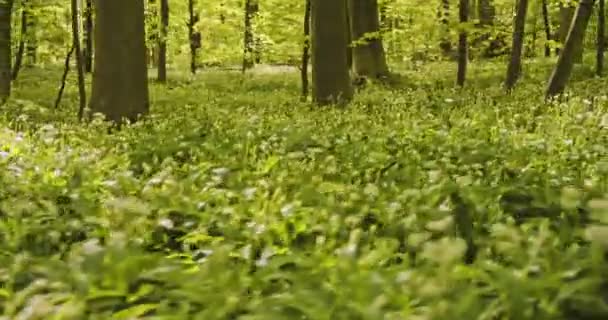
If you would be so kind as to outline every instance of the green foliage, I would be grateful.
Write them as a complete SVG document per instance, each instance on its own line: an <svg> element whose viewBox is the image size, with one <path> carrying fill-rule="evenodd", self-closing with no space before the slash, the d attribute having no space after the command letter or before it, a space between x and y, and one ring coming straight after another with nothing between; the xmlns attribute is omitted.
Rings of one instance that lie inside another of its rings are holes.
<svg viewBox="0 0 608 320"><path fill-rule="evenodd" d="M459 28L465 28L471 33L471 58L481 57L489 46L498 55L508 52L511 41L514 0L495 0L496 16L493 26L480 27L476 10L471 10L469 23L465 26L459 25L457 3L452 0L448 20L448 30L442 30L438 16L439 1L413 0L379 0L382 16L382 35L389 62L396 63L439 60L442 56L439 44L447 36L455 49ZM243 52L244 4L241 0L199 1L195 10L201 17L194 29L201 31L202 43L198 61L204 66L228 66L241 65ZM300 58L303 35L304 0L258 0L260 11L252 23L256 40L260 44L262 62L270 64L297 64ZM70 32L69 1L49 0L27 0L31 3L35 26L35 37L38 53L38 62L44 64L57 64L63 60L70 44ZM169 69L187 69L189 64L188 19L188 1L170 1L170 23L168 36ZM531 56L541 55L546 41L540 9L540 1L532 2L528 22L526 55ZM154 8L145 0L148 13L147 20L148 46L152 49L156 44L150 41L158 23L158 16L154 16ZM559 24L559 0L549 1L552 31L556 31ZM588 48L595 46L596 16L591 19L589 35L585 40ZM16 5L13 19L15 39L19 39L21 5ZM552 41L553 46L560 45Z"/></svg>
<svg viewBox="0 0 608 320"><path fill-rule="evenodd" d="M204 73L193 79L177 79L165 86L152 85L153 113L148 119L110 134L101 120L85 125L74 122L74 110L48 110L59 71L27 69L16 85L16 96L26 100L10 100L0 120L0 319L561 319L608 315L604 285L608 276L603 254L608 236L605 225L608 191L607 97L594 95L605 87L604 80L575 81L574 88L580 95L549 106L537 99L547 64L532 64L518 92L506 97L498 85L502 69L495 64L477 64L471 70L471 87L487 89L452 90L453 65L433 64L417 73L405 73L406 82L398 92L376 86L360 93L348 109L316 109L297 101L295 74L264 74ZM74 109L75 86L69 84L65 104ZM464 262L473 247L474 261Z"/></svg>

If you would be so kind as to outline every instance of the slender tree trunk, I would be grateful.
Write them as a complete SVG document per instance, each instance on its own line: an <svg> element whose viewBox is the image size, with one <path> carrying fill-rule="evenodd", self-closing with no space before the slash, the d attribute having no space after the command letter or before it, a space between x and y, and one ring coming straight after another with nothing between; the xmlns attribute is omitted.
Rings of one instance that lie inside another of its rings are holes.
<svg viewBox="0 0 608 320"><path fill-rule="evenodd" d="M243 73L248 69L252 68L254 64L254 60L255 48L254 38L253 21L258 12L259 7L258 6L257 0L245 0L245 4L244 25L244 39L243 46L244 44L242 71Z"/></svg>
<svg viewBox="0 0 608 320"><path fill-rule="evenodd" d="M606 35L605 16L606 12L605 11L605 0L599 0L598 19L597 44L596 67L596 73L599 77L603 75L604 58L604 53L606 45L605 44L606 38L605 40Z"/></svg>
<svg viewBox="0 0 608 320"><path fill-rule="evenodd" d="M83 120L82 119L86 105L86 93L85 86L84 69L84 65L83 56L81 48L80 29L80 15L79 0L71 0L72 20L73 47L76 55L76 67L78 79L79 101L79 105L78 116L79 120Z"/></svg>
<svg viewBox="0 0 608 320"><path fill-rule="evenodd" d="M515 85L521 73L521 60L525 31L525 27L528 5L528 0L519 0L517 3L516 15L514 21L514 26L512 48L511 57L507 72L505 84L507 91L510 91Z"/></svg>
<svg viewBox="0 0 608 320"><path fill-rule="evenodd" d="M480 25L485 27L493 25L496 14L496 10L492 0L479 0L477 8L479 21Z"/></svg>
<svg viewBox="0 0 608 320"><path fill-rule="evenodd" d="M469 8L469 14L472 12L477 12L477 16L479 21L477 27L482 30L481 36L475 40L475 43L481 43L482 47L484 47L483 56L487 58L495 56L496 49L500 49L500 45L495 40L491 40L492 33L491 32L491 28L494 24L496 14L496 10L494 5L493 0L478 0L477 7L475 8ZM468 3L474 5L476 1L473 0Z"/></svg>
<svg viewBox="0 0 608 320"><path fill-rule="evenodd" d="M450 39L449 30L450 2L449 0L442 0L438 12L438 17L441 25L442 33L442 37L439 46L444 56L452 56L452 43Z"/></svg>
<svg viewBox="0 0 608 320"><path fill-rule="evenodd" d="M336 103L346 103L352 99L353 89L349 73L346 51L347 51L347 23L348 15L345 1L312 0L311 7L312 61L313 100L320 105Z"/></svg>
<svg viewBox="0 0 608 320"><path fill-rule="evenodd" d="M84 46L84 60L85 72L90 73L92 72L93 50L93 15L92 0L86 0L86 7L84 11Z"/></svg>
<svg viewBox="0 0 608 320"><path fill-rule="evenodd" d="M11 29L12 23L11 18L12 14L13 0L0 1L0 105L6 101L10 95L11 89L11 81L12 75L11 64L12 60L11 45Z"/></svg>
<svg viewBox="0 0 608 320"><path fill-rule="evenodd" d="M355 43L353 50L353 68L356 75L375 79L379 79L388 76L389 72L384 49L380 33L379 9L377 0L349 0L348 6L350 13L350 29L351 37Z"/></svg>
<svg viewBox="0 0 608 320"><path fill-rule="evenodd" d="M74 51L74 46L70 46L70 48L65 58L64 63L64 69L62 75L60 86L56 99L55 98L54 108L57 109L59 108L63 95L67 81L67 77L69 73L71 57L75 50Z"/></svg>
<svg viewBox="0 0 608 320"><path fill-rule="evenodd" d="M26 38L25 36L26 43L26 47L25 49L28 60L26 65L34 66L37 62L37 50L38 48L37 37L35 33L38 19L33 12L34 2L32 1L26 1L27 5L25 6L26 22Z"/></svg>
<svg viewBox="0 0 608 320"><path fill-rule="evenodd" d="M27 7L27 0L22 0L21 9L21 29L19 43L15 59L15 63L12 70L12 81L15 81L17 79L23 63L23 59L25 51L27 32L28 32L27 28L28 24L28 15L26 5Z"/></svg>
<svg viewBox="0 0 608 320"><path fill-rule="evenodd" d="M196 0L189 0L188 6L189 14L188 31L190 42L190 58L191 56L190 65L190 70L192 74L195 74L197 70L197 53L201 46L201 36L200 32L196 30L196 26L199 21L199 15L196 11Z"/></svg>
<svg viewBox="0 0 608 320"><path fill-rule="evenodd" d="M545 35L547 43L545 45L545 57L550 57L551 53L551 47L549 43L553 38L552 36L551 29L548 6L547 0L542 0L541 7L542 5L542 10L543 20Z"/></svg>
<svg viewBox="0 0 608 320"><path fill-rule="evenodd" d="M575 14L573 22L555 67L551 75L546 92L546 98L550 98L563 93L563 92L570 77L578 50L582 46L584 34L586 30L593 8L594 0L580 0L578 7Z"/></svg>
<svg viewBox="0 0 608 320"><path fill-rule="evenodd" d="M464 86L466 75L468 59L468 45L467 32L464 28L464 26L460 26L463 28L459 33L458 54L458 62L457 81L457 85L461 87ZM459 20L461 24L465 24L468 22L469 8L469 0L459 0Z"/></svg>
<svg viewBox="0 0 608 320"><path fill-rule="evenodd" d="M347 49L346 53L348 69L352 71L353 63L353 42L352 35L350 31L351 30L352 18L350 17L349 10L350 12L349 5L349 0L343 0L345 4L346 8L347 16L346 20L347 26L346 32L347 34Z"/></svg>
<svg viewBox="0 0 608 320"><path fill-rule="evenodd" d="M167 40L168 36L169 16L169 5L168 0L160 0L160 27L158 49L158 70L157 78L160 83L165 83L167 79Z"/></svg>
<svg viewBox="0 0 608 320"><path fill-rule="evenodd" d="M148 0L148 6L147 13L150 18L150 24L148 28L149 33L147 36L148 43L147 50L147 64L150 66L157 66L157 56L158 50L159 36L158 29L159 31L158 19L158 15L157 0Z"/></svg>
<svg viewBox="0 0 608 320"><path fill-rule="evenodd" d="M469 15L469 19L477 19L479 18L478 13L479 15L478 2L483 1L484 0L470 0L468 5Z"/></svg>
<svg viewBox="0 0 608 320"><path fill-rule="evenodd" d="M532 42L525 54L526 57L536 57L537 51L537 46L536 48L537 42L537 24L538 26L537 19L537 15L534 15L532 24L533 28L531 34L532 32ZM525 33L524 36L525 38Z"/></svg>
<svg viewBox="0 0 608 320"><path fill-rule="evenodd" d="M574 3L568 3L566 4L560 4L560 20L559 35L559 39L562 45L563 46L569 33L575 15L576 7ZM576 64L581 63L583 58L584 48L582 45L576 49L573 57ZM583 34L582 42L584 42L585 35Z"/></svg>
<svg viewBox="0 0 608 320"><path fill-rule="evenodd" d="M380 9L379 7L380 15L380 23L381 29L388 29L390 28L388 19L387 14L387 1L380 3Z"/></svg>
<svg viewBox="0 0 608 320"><path fill-rule="evenodd" d="M305 12L304 19L303 27L304 31L304 39L301 66L301 78L302 90L301 97L303 101L306 101L309 91L308 68L310 57L310 31L311 9L311 0L306 0Z"/></svg>
<svg viewBox="0 0 608 320"><path fill-rule="evenodd" d="M149 109L149 99L147 70L145 60L146 55L144 17L144 0L95 0L96 9L95 20L94 66L91 101L90 106L93 113L102 113L107 119L119 124L126 118L131 121L136 121L138 117L147 113Z"/></svg>

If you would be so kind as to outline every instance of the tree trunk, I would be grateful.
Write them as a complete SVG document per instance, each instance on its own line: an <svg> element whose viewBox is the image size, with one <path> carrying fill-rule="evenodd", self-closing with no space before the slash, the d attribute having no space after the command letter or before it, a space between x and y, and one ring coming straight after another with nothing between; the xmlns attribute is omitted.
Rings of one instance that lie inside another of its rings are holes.
<svg viewBox="0 0 608 320"><path fill-rule="evenodd" d="M496 14L496 10L492 0L480 0L477 7L479 22L479 24L484 27L493 25Z"/></svg>
<svg viewBox="0 0 608 320"><path fill-rule="evenodd" d="M67 81L68 73L69 75L71 57L74 52L74 46L72 45L69 50L65 58L64 63L64 67L61 79L60 87L54 104L54 109L58 109L62 100L63 95Z"/></svg>
<svg viewBox="0 0 608 320"><path fill-rule="evenodd" d="M459 32L458 55L457 85L463 87L465 82L468 59L468 45L467 32L464 28ZM465 24L468 22L469 8L469 0L459 0L459 20L461 24ZM461 26L463 28L465 27Z"/></svg>
<svg viewBox="0 0 608 320"><path fill-rule="evenodd" d="M146 12L149 18L150 22L148 28L147 40L148 42L146 59L148 66L157 66L158 63L157 58L159 38L158 29L159 31L158 19L158 15L157 0L148 0L148 8Z"/></svg>
<svg viewBox="0 0 608 320"><path fill-rule="evenodd" d="M541 7L542 5L542 10L543 20L545 35L547 43L545 45L545 57L550 57L551 53L551 47L549 43L553 38L552 36L551 29L548 6L547 0L542 0Z"/></svg>
<svg viewBox="0 0 608 320"><path fill-rule="evenodd" d="M84 26L84 44L85 46L83 55L84 59L85 72L90 73L92 72L93 42L93 15L92 0L86 0L86 7L84 11L84 19L85 17Z"/></svg>
<svg viewBox="0 0 608 320"><path fill-rule="evenodd" d="M334 103L346 103L352 99L353 89L349 73L347 58L347 23L347 10L345 1L312 0L311 6L312 56L312 76L314 101L321 106Z"/></svg>
<svg viewBox="0 0 608 320"><path fill-rule="evenodd" d="M570 32L568 34L562 50L559 57L556 65L551 75L546 92L546 99L557 95L563 93L572 71L575 60L578 50L583 44L583 37L587 27L593 8L594 0L580 0L578 7L576 11Z"/></svg>
<svg viewBox="0 0 608 320"><path fill-rule="evenodd" d="M605 22L605 0L599 0L598 19L597 43L596 66L596 73L599 77L603 75L604 56L605 46L606 48L605 41L606 41L605 36L605 27L606 29Z"/></svg>
<svg viewBox="0 0 608 320"><path fill-rule="evenodd" d="M12 75L11 64L12 60L11 47L11 32L12 20L11 22L13 0L0 1L0 105L6 101L10 95L11 89L11 81Z"/></svg>
<svg viewBox="0 0 608 320"><path fill-rule="evenodd" d="M537 51L537 46L536 48L537 42L537 15L533 15L533 22L531 23L533 28L531 32L532 36L532 40L530 45L527 47L527 51L524 52L527 52L523 55L526 57L536 57Z"/></svg>
<svg viewBox="0 0 608 320"><path fill-rule="evenodd" d="M349 0L348 6L350 13L350 33L354 43L353 52L353 66L354 72L357 76L368 77L374 79L379 79L388 76L389 72L380 33L380 26L378 0Z"/></svg>
<svg viewBox="0 0 608 320"><path fill-rule="evenodd" d="M35 32L37 21L38 19L34 13L33 15L33 11L34 1L23 1L28 4L24 7L25 11L26 19L26 35L25 39L26 45L25 51L28 59L27 64L31 66L37 64L37 51L38 47L37 38Z"/></svg>
<svg viewBox="0 0 608 320"><path fill-rule="evenodd" d="M344 5L346 6L346 11L347 15L346 20L347 26L346 30L347 36L347 47L346 54L347 60L348 70L352 70L353 64L353 41L352 37L351 28L352 19L349 13L349 0L341 0L344 1Z"/></svg>
<svg viewBox="0 0 608 320"><path fill-rule="evenodd" d="M569 3L564 3L560 2L559 6L560 22L558 31L559 35L559 40L562 44L565 43L574 15L576 8L573 4Z"/></svg>
<svg viewBox="0 0 608 320"><path fill-rule="evenodd" d="M195 0L189 0L188 6L189 14L188 30L190 42L190 69L192 74L195 74L197 69L197 52L201 45L201 36L200 32L196 30L196 26L199 21L200 17L195 8L196 6Z"/></svg>
<svg viewBox="0 0 608 320"><path fill-rule="evenodd" d="M304 39L302 55L301 68L301 80L302 88L301 97L303 101L306 101L309 91L308 67L310 56L310 31L311 9L311 0L306 0L304 20L303 26L304 32Z"/></svg>
<svg viewBox="0 0 608 320"><path fill-rule="evenodd" d="M496 56L498 51L503 47L498 41L491 39L492 33L491 31L494 24L496 14L496 10L494 5L493 0L478 0L477 8L469 8L469 13L477 11L478 19L479 23L476 26L482 30L482 32L479 38L475 39L474 44L480 44L483 49L483 57L490 58ZM470 0L469 5L472 5ZM474 0L472 2L475 3Z"/></svg>
<svg viewBox="0 0 608 320"><path fill-rule="evenodd" d="M165 83L167 79L167 40L168 36L169 16L169 5L168 0L160 0L160 28L159 32L158 55L158 59L157 80L162 83Z"/></svg>
<svg viewBox="0 0 608 320"><path fill-rule="evenodd" d="M94 47L95 53L91 101L90 104L92 112L98 112L104 114L107 119L119 124L125 118L131 121L136 121L140 115L146 114L149 109L149 98L147 72L145 60L146 52L145 41L144 8L143 0L96 0L95 31L95 40Z"/></svg>
<svg viewBox="0 0 608 320"><path fill-rule="evenodd" d="M12 81L15 81L17 79L23 63L23 59L25 51L27 33L28 33L27 27L28 25L28 12L26 7L27 5L27 0L22 0L21 7L21 29L19 43L15 59L15 63L12 69Z"/></svg>
<svg viewBox="0 0 608 320"><path fill-rule="evenodd" d="M572 24L576 9L576 7L572 2L567 4L560 4L560 16L559 39L561 44L564 45ZM573 57L576 64L582 62L584 48L582 45L576 49ZM584 33L582 40L584 43Z"/></svg>
<svg viewBox="0 0 608 320"><path fill-rule="evenodd" d="M86 105L86 92L85 88L84 67L83 56L81 48L80 29L80 15L79 0L71 0L72 22L72 26L73 46L76 56L76 67L78 80L79 98L79 105L78 116L79 120L83 120L82 119Z"/></svg>
<svg viewBox="0 0 608 320"><path fill-rule="evenodd" d="M244 27L243 57L242 72L253 67L255 61L254 57L255 53L254 33L253 26L253 21L258 12L259 8L257 0L245 0Z"/></svg>
<svg viewBox="0 0 608 320"><path fill-rule="evenodd" d="M450 39L449 30L450 2L449 0L441 0L441 4L438 11L438 17L441 24L442 37L439 46L444 56L452 56L452 49L453 51L452 44Z"/></svg>
<svg viewBox="0 0 608 320"><path fill-rule="evenodd" d="M505 84L507 91L510 91L515 85L521 73L521 60L523 44L524 43L525 27L528 5L528 0L519 0L517 2L516 17L515 15L511 57L507 72Z"/></svg>

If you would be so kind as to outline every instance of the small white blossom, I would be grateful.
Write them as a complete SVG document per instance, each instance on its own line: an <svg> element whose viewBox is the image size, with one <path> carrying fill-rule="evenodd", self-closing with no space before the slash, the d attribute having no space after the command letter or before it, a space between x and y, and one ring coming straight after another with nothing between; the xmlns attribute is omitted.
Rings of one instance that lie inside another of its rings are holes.
<svg viewBox="0 0 608 320"><path fill-rule="evenodd" d="M163 218L158 221L158 225L166 229L170 229L174 228L174 224L172 220L167 218Z"/></svg>
<svg viewBox="0 0 608 320"><path fill-rule="evenodd" d="M254 198L256 190L258 190L254 187L251 187L244 189L243 192L244 197L248 200L252 200Z"/></svg>
<svg viewBox="0 0 608 320"><path fill-rule="evenodd" d="M104 250L103 249L100 245L98 239L92 239L83 243L82 247L83 251L86 255L92 255L100 252Z"/></svg>
<svg viewBox="0 0 608 320"><path fill-rule="evenodd" d="M219 167L221 168L216 168L212 170L212 173L217 176L223 176L227 175L230 171L229 169L224 167Z"/></svg>
<svg viewBox="0 0 608 320"><path fill-rule="evenodd" d="M283 206L280 211L283 216L286 217L287 217L291 216L294 210L295 206L292 204L288 204L284 206Z"/></svg>

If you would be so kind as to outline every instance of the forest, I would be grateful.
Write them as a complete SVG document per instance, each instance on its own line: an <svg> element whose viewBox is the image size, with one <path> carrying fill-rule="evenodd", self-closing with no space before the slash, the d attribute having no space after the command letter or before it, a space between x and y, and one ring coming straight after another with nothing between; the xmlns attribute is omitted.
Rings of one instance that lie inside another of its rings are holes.
<svg viewBox="0 0 608 320"><path fill-rule="evenodd" d="M0 0L0 320L156 319L313 320L608 320L608 87L604 59L607 38L605 0Z"/></svg>

